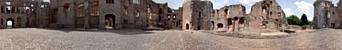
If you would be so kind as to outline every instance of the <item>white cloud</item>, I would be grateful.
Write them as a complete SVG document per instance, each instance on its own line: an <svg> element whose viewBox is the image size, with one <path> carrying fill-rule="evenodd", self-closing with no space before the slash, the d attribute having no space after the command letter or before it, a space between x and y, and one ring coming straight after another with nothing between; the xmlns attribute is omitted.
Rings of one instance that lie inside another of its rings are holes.
<svg viewBox="0 0 342 50"><path fill-rule="evenodd" d="M251 6L257 2L261 1L263 0L240 0L239 2L244 5Z"/></svg>
<svg viewBox="0 0 342 50"><path fill-rule="evenodd" d="M303 1L298 1L300 2L296 2L294 3L299 9L302 13L307 13L308 14L314 12L310 10L313 10L314 6L313 8L313 5L307 2Z"/></svg>
<svg viewBox="0 0 342 50"><path fill-rule="evenodd" d="M333 5L334 3L336 7L338 5L336 4L340 1L338 0L329 0L332 1Z"/></svg>
<svg viewBox="0 0 342 50"><path fill-rule="evenodd" d="M338 0L329 0L336 4L337 3L340 1Z"/></svg>
<svg viewBox="0 0 342 50"><path fill-rule="evenodd" d="M166 3L168 1L162 0L151 0L159 3Z"/></svg>
<svg viewBox="0 0 342 50"><path fill-rule="evenodd" d="M173 9L177 9L182 6L182 4L186 1L184 0L151 0L157 3L167 3L169 5L167 6Z"/></svg>
<svg viewBox="0 0 342 50"><path fill-rule="evenodd" d="M290 8L285 8L284 11L286 15L286 17L291 16L289 15L294 15L294 14Z"/></svg>
<svg viewBox="0 0 342 50"><path fill-rule="evenodd" d="M228 3L229 0L224 0L224 3Z"/></svg>
<svg viewBox="0 0 342 50"><path fill-rule="evenodd" d="M294 3L299 9L296 10L299 11L303 13L308 15L309 20L313 20L314 6L310 3L303 1L297 1Z"/></svg>
<svg viewBox="0 0 342 50"><path fill-rule="evenodd" d="M249 7L250 7L257 2L264 1L262 0L239 0L239 2L238 0L239 4L241 4L247 7L247 11L246 13L250 13L251 8L248 8Z"/></svg>

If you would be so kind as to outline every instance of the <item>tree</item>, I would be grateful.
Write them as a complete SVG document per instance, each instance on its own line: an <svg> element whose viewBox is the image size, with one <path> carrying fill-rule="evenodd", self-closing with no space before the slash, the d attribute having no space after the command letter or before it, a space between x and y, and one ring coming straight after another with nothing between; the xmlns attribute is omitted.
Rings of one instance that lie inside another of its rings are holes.
<svg viewBox="0 0 342 50"><path fill-rule="evenodd" d="M296 16L294 15L290 15L292 16L287 17L288 24L293 25L300 25L301 24L301 20Z"/></svg>
<svg viewBox="0 0 342 50"><path fill-rule="evenodd" d="M300 26L308 25L309 23L309 22L307 18L306 14L304 14L302 15L300 21L301 19L301 23Z"/></svg>

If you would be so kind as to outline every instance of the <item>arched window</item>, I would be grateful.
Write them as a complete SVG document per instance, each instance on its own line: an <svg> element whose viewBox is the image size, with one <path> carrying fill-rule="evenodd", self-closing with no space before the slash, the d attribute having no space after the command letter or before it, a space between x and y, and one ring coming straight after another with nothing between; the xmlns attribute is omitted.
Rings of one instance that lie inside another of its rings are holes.
<svg viewBox="0 0 342 50"><path fill-rule="evenodd" d="M4 10L6 10L6 13L10 13L11 9L10 11L10 7L8 7Z"/></svg>
<svg viewBox="0 0 342 50"><path fill-rule="evenodd" d="M245 22L245 18L240 18L239 23L240 24L244 24Z"/></svg>
<svg viewBox="0 0 342 50"><path fill-rule="evenodd" d="M11 13L15 13L16 9L16 7L12 7L11 9Z"/></svg>
<svg viewBox="0 0 342 50"><path fill-rule="evenodd" d="M1 6L1 13L5 13L5 7L3 6Z"/></svg>
<svg viewBox="0 0 342 50"><path fill-rule="evenodd" d="M0 24L3 25L3 19L1 19Z"/></svg>
<svg viewBox="0 0 342 50"><path fill-rule="evenodd" d="M265 13L268 13L266 11L266 7L264 5L262 8L263 13L267 14Z"/></svg>
<svg viewBox="0 0 342 50"><path fill-rule="evenodd" d="M220 24L217 24L218 29L219 28L223 28L223 24L222 23L218 23Z"/></svg>

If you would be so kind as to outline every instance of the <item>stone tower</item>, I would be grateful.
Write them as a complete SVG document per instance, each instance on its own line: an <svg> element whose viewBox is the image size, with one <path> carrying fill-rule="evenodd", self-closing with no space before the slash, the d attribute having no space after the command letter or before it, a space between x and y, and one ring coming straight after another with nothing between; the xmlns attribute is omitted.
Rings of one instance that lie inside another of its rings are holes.
<svg viewBox="0 0 342 50"><path fill-rule="evenodd" d="M186 0L186 1L183 5L183 13L182 17L183 15L182 22L182 29L185 30L209 30L211 27L210 23L209 25L210 21L211 13L213 10L213 5L210 1L194 0Z"/></svg>
<svg viewBox="0 0 342 50"><path fill-rule="evenodd" d="M319 0L315 2L314 5L315 9L314 7L314 18L313 22L314 24L314 28L318 29L323 28L330 28L335 27L334 18L335 20L335 8L332 2L327 0Z"/></svg>

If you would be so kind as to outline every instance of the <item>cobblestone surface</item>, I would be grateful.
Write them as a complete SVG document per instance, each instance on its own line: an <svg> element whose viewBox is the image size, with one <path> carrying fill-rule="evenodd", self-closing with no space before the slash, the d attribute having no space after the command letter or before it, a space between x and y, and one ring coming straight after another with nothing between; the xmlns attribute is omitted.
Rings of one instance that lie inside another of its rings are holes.
<svg viewBox="0 0 342 50"><path fill-rule="evenodd" d="M180 31L176 30L156 31L129 30L128 29L124 30L112 30L90 31L83 31L53 30L30 28L23 29L4 29L0 30L0 50L342 50L342 30L335 30L331 29L323 30L319 30L315 32L307 33L298 33L298 35L284 38L270 39L251 39L241 38L222 36L206 33L198 31Z"/></svg>

